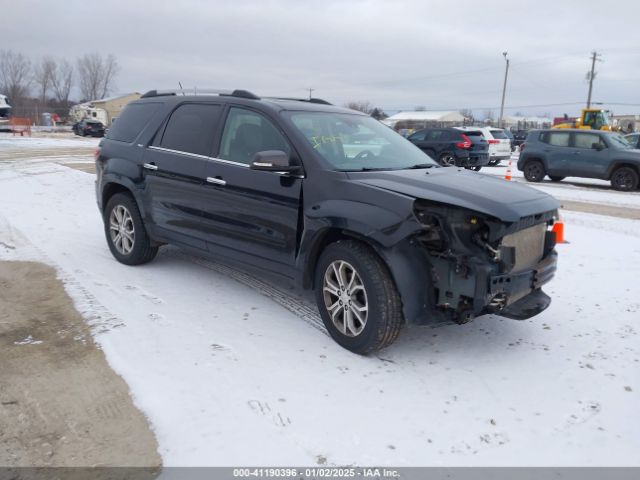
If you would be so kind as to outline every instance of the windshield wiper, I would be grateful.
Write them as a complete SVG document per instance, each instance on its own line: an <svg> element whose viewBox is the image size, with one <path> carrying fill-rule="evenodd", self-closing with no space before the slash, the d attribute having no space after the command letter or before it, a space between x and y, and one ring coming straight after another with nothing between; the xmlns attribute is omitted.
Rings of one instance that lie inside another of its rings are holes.
<svg viewBox="0 0 640 480"><path fill-rule="evenodd" d="M417 164L408 167L402 168L405 169L423 169L439 167L439 165L431 164Z"/></svg>
<svg viewBox="0 0 640 480"><path fill-rule="evenodd" d="M382 171L393 170L393 169L386 167L360 167L362 168L352 169L344 169L339 171L348 172L363 172L378 171Z"/></svg>

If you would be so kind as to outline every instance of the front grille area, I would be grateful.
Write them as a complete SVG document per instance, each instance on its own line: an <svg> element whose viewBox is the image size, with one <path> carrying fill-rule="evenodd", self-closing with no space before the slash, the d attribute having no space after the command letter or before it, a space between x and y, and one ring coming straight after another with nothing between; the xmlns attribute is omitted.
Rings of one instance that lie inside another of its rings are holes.
<svg viewBox="0 0 640 480"><path fill-rule="evenodd" d="M539 263L543 256L546 228L546 223L541 223L505 236L502 242L502 246L515 248L515 262L511 273L517 273L531 268Z"/></svg>

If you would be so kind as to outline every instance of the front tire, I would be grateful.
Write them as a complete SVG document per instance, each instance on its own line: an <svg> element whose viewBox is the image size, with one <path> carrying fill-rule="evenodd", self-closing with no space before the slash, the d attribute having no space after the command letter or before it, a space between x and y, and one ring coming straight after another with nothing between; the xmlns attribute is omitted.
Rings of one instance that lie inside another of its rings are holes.
<svg viewBox="0 0 640 480"><path fill-rule="evenodd" d="M611 184L613 189L620 191L632 191L637 189L639 181L638 173L633 169L629 167L620 167L614 171L611 177Z"/></svg>
<svg viewBox="0 0 640 480"><path fill-rule="evenodd" d="M537 183L542 181L546 174L543 164L538 160L529 160L524 167L524 175L527 181Z"/></svg>
<svg viewBox="0 0 640 480"><path fill-rule="evenodd" d="M127 265L138 265L150 262L157 255L158 247L152 245L143 222L138 206L132 196L126 193L117 193L111 197L106 206L103 218L106 238L109 248L114 257L120 262Z"/></svg>
<svg viewBox="0 0 640 480"><path fill-rule="evenodd" d="M401 300L387 267L371 248L365 244L354 240L342 240L328 246L321 255L316 266L315 281L315 291L317 304L324 324L332 338L341 346L357 354L365 354L385 348L394 342L400 333L404 320Z"/></svg>

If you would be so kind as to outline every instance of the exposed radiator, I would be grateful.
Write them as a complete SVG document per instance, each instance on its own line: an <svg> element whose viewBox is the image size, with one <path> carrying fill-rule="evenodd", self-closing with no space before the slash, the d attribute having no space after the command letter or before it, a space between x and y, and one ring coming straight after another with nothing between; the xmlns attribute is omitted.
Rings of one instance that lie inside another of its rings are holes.
<svg viewBox="0 0 640 480"><path fill-rule="evenodd" d="M539 263L542 258L544 251L544 244L546 228L546 224L542 223L505 236L502 241L502 245L508 247L515 247L515 264L511 273L517 273L529 269Z"/></svg>

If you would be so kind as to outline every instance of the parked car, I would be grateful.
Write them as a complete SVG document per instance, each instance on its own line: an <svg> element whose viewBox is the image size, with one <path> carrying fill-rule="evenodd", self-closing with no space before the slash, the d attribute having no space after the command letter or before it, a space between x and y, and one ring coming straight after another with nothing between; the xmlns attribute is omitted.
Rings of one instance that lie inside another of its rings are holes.
<svg viewBox="0 0 640 480"><path fill-rule="evenodd" d="M513 146L516 148L520 147L525 141L528 134L528 130L517 130L512 132L513 136Z"/></svg>
<svg viewBox="0 0 640 480"><path fill-rule="evenodd" d="M555 235L550 229L560 205L553 197L525 185L476 174L463 169L441 167L417 147L368 115L331 105L321 100L263 99L247 91L238 90L198 96L152 91L127 105L96 153L96 192L108 247L119 262L129 265L145 264L155 257L161 244L176 244L193 251L277 275L314 292L320 313L329 334L344 348L362 354L391 345L406 322L425 324L466 323L476 316L489 313L517 319L527 319L546 309L551 300L540 288L553 277L556 267Z"/></svg>
<svg viewBox="0 0 640 480"><path fill-rule="evenodd" d="M511 152L513 152L515 149L514 141L514 137L510 130L506 129L503 130L504 133L507 137L509 139Z"/></svg>
<svg viewBox="0 0 640 480"><path fill-rule="evenodd" d="M417 131L407 138L424 152L444 166L459 166L478 171L489 162L488 153L488 144L480 132L476 135L469 135L453 128L428 128Z"/></svg>
<svg viewBox="0 0 640 480"><path fill-rule="evenodd" d="M603 131L567 130L551 130L535 130L530 132L521 150L517 166L523 172L526 179L531 182L540 182L547 174L552 181L560 181L569 176L609 180L614 190L629 191L637 189L640 172L640 152L632 147L624 137L617 133Z"/></svg>
<svg viewBox="0 0 640 480"><path fill-rule="evenodd" d="M499 164L501 160L508 160L511 156L511 143L504 130L491 127L481 127L464 126L460 127L454 127L460 130L467 131L481 131L489 146L489 160L488 165L495 166Z"/></svg>
<svg viewBox="0 0 640 480"><path fill-rule="evenodd" d="M640 133L633 133L624 136L625 140L634 148L636 149L640 149Z"/></svg>
<svg viewBox="0 0 640 480"><path fill-rule="evenodd" d="M72 129L76 135L85 136L103 137L105 134L105 128L103 123L98 121L88 119L84 119L72 126Z"/></svg>

